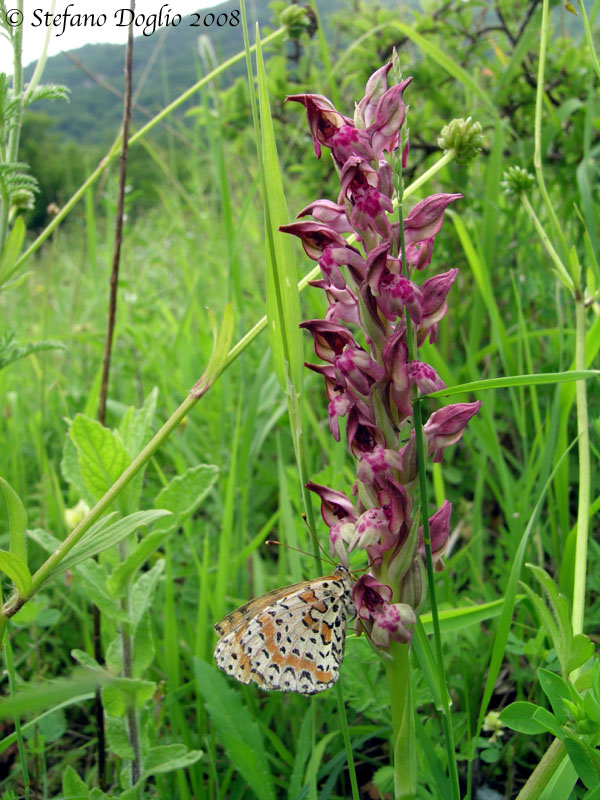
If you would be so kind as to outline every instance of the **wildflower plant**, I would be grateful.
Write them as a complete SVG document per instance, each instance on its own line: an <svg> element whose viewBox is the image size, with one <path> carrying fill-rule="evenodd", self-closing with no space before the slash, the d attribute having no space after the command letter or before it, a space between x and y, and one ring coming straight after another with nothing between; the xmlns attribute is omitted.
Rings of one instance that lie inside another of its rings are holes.
<svg viewBox="0 0 600 800"><path fill-rule="evenodd" d="M412 796L416 790L416 767L408 659L411 638L427 594L427 569L441 571L449 534L451 505L447 500L428 520L423 496L419 497L419 452L424 442L434 462L441 462L445 448L459 441L470 418L479 410L480 402L450 404L433 412L421 428L419 398L446 386L434 368L418 358L419 346L437 341L439 323L447 311L447 299L459 271L454 268L429 276L435 239L443 224L445 208L461 198L460 194L434 194L418 202L404 219L402 208L402 173L410 153L403 96L412 79L401 79L391 60L372 75L352 120L341 113L322 95L300 94L286 98L304 105L317 157L328 147L341 183L337 200L320 199L299 212L300 220L279 229L300 239L307 255L319 263L321 278L311 284L325 292L329 305L324 319L307 320L301 324L313 337L316 356L324 363L306 365L323 376L328 399L329 429L336 442L341 438L340 418L346 419L345 434L357 467L352 499L336 489L309 482L307 487L320 497L323 520L329 528L330 553L346 567L352 551L365 550L370 568L353 585L357 632L366 632L374 646L384 652L392 699L396 796ZM398 79L388 88L390 72ZM390 218L397 204L398 218Z"/></svg>

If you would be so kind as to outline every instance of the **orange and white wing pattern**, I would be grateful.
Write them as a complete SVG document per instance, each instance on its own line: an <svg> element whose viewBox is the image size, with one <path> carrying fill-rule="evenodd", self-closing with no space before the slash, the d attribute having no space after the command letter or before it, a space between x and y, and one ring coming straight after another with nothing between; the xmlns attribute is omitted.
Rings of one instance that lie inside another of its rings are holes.
<svg viewBox="0 0 600 800"><path fill-rule="evenodd" d="M253 682L265 690L291 691L309 695L329 689L337 680L344 653L346 618L355 613L352 598L352 582L348 570L341 565L336 567L333 574L280 589L256 598L225 617L214 628L221 636L214 653L216 663L224 671L242 683Z"/></svg>

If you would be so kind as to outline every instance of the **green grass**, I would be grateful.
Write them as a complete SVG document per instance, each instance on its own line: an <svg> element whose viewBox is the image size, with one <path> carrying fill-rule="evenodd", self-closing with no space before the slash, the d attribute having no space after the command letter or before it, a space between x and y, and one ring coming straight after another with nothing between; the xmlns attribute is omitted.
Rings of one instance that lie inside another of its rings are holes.
<svg viewBox="0 0 600 800"><path fill-rule="evenodd" d="M159 569L138 643L139 678L156 683L150 700L139 709L140 727L149 746L182 744L203 756L189 765L179 751L168 751L174 769L151 776L143 796L163 798L344 798L352 792L335 691L313 698L262 692L227 680L213 665L214 621L252 596L321 573L310 556L263 544L270 537L306 551L314 547L300 515L305 509L304 476L350 494L355 468L343 441L336 446L327 429L327 401L317 375L303 370L303 414L292 407L293 428L288 422L288 399L280 387L287 337L279 333L278 367L273 364L266 329L249 342L148 461L135 510L151 509L160 490L198 464L215 465L220 472L210 491L146 559L138 577ZM484 783L514 798L553 740L548 734L514 735L507 728L497 742L480 732L484 715L518 698L548 705L535 677L539 666L560 673L555 650L519 581L540 592L523 563L546 568L569 600L573 597L579 459L574 383L508 383L481 393L482 409L438 470L428 469L430 498L453 501L452 544L444 572L434 575L462 796L472 797ZM234 94L207 89L186 130L201 146L179 161L177 139L143 139L144 156L163 173L153 198L130 198L125 228L107 427L117 429L129 407L139 408L157 386L157 405L143 445L174 412L206 369L213 347L212 316L221 322L227 301L233 308L233 346L262 318L277 279L266 270L278 260L265 233L264 195L279 215L277 177L291 218L312 198L333 195L330 161L313 162L312 145L295 115L280 109L283 94L306 90L326 93L332 79L318 64L303 63L307 87L291 82L280 50L260 88L263 109L267 88L275 122L273 140L265 129L268 185L263 187L251 126L233 130ZM521 104L511 117L505 106L502 81L488 93L482 68L502 78L505 66L488 52L461 72L461 51L442 27L425 48L417 34L411 135L431 140L428 108L448 117L477 115L487 132L485 153L470 166L447 165L418 196L440 191L464 193L437 238L431 272L461 267L436 344L423 347L420 357L436 368L448 387L485 380L575 369L575 317L570 295L548 268L549 261L524 208L502 193L502 172L514 162L532 168L534 95L515 81ZM106 320L116 176L113 166L25 263L31 277L0 297L3 331L16 330L20 343L56 339L64 348L35 353L0 370L0 473L22 499L31 529L41 528L62 541L68 533L63 512L81 499L60 468L66 436L76 413L95 418ZM96 785L96 738L91 700L67 701L47 682L72 675L73 649L92 654L91 577L74 569L44 586L10 623L10 679L31 693L31 705L21 719L23 756L12 751L12 727L3 729L1 748L11 764L0 784L0 797L21 796L26 775L43 797L61 797L63 773L71 765L90 788ZM564 235L588 270L591 291L598 280L589 243L598 240L597 222L585 236L574 202L589 226L598 219L594 161L581 158L598 146L597 104L573 66L573 84L542 119L541 141L563 153L563 161L544 175ZM375 782L387 791L392 730L384 667L364 638L350 633L341 681L359 787ZM434 655L424 630L417 631L411 661L420 797L446 797L448 769ZM598 636L600 547L589 539L584 633ZM586 308L586 367L597 366L600 326L597 299ZM597 378L587 380L592 462L597 464L600 432ZM115 795L127 788L125 751L116 752L112 735L108 776ZM358 66L337 87L346 114L363 91ZM321 294L310 287L300 295L301 319L324 316ZM367 34L350 49L379 67L374 34ZM562 797L584 798L585 787L563 766ZM590 530L596 533L600 485L592 465ZM30 536L27 555L32 573L43 563L46 553ZM104 651L117 634L117 621L103 613ZM113 549L100 556L100 567L110 575L122 557ZM293 363L315 360L310 343L301 337ZM0 504L0 548L9 549L7 509ZM412 148L421 173L441 157ZM548 230L553 223L534 189L530 200ZM292 246L300 276L313 267L300 247ZM564 66L557 42L548 61L552 77ZM50 709L65 715L66 725L47 725ZM449 98L441 98L434 79L441 69ZM318 513L313 527L326 547L326 529ZM518 73L522 55L518 46L508 64ZM565 107L586 88L578 112ZM73 695L85 695L89 688L74 678ZM528 33L526 43L535 58L538 38ZM426 415L448 400L426 400ZM149 534L132 535L129 553ZM483 614L464 610L489 602ZM279 331L287 317L280 306Z"/></svg>

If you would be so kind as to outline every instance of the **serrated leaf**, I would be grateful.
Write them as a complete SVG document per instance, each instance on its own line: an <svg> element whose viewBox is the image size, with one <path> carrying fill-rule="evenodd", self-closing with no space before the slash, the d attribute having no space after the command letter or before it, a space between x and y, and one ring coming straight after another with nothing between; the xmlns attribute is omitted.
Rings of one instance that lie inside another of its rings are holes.
<svg viewBox="0 0 600 800"><path fill-rule="evenodd" d="M109 592L106 572L103 566L92 559L88 559L85 563L79 564L76 570L91 602L96 605L104 616L118 623L128 623L130 620L128 615L118 602Z"/></svg>
<svg viewBox="0 0 600 800"><path fill-rule="evenodd" d="M123 418L119 427L119 432L124 445L132 459L137 456L146 440L153 420L156 408L158 393L158 388L154 387L150 392L143 405L139 410L132 407L127 411Z"/></svg>
<svg viewBox="0 0 600 800"><path fill-rule="evenodd" d="M70 90L67 86L56 84L38 84L31 93L27 92L25 96L25 108L38 100L62 100L69 101Z"/></svg>
<svg viewBox="0 0 600 800"><path fill-rule="evenodd" d="M12 333L8 333L0 336L0 370L9 365L34 353L56 349L64 349L64 345L60 342L51 340L39 342L31 342L24 344L18 344ZM9 284L5 284L1 289L15 288L27 276L22 276Z"/></svg>
<svg viewBox="0 0 600 800"><path fill-rule="evenodd" d="M386 794L392 795L394 790L394 767L387 765L379 768L372 777L373 782L382 796Z"/></svg>
<svg viewBox="0 0 600 800"><path fill-rule="evenodd" d="M118 434L105 427L98 422L77 413L69 430L69 435L77 449L81 475L85 485L95 501L99 500L120 476L129 464L131 460Z"/></svg>
<svg viewBox="0 0 600 800"><path fill-rule="evenodd" d="M149 751L144 760L144 766L143 779L153 774L166 773L180 769L186 768L195 763L202 757L203 752L199 750L188 751L187 747L181 744L170 744L172 745L158 746L153 748Z"/></svg>
<svg viewBox="0 0 600 800"><path fill-rule="evenodd" d="M74 769L69 764L63 773L62 788L63 796L64 800L86 800L89 796L89 790L86 784L80 777Z"/></svg>
<svg viewBox="0 0 600 800"><path fill-rule="evenodd" d="M516 701L508 706L500 712L499 719L503 724L512 729L521 733L532 734L544 733L547 729L540 723L534 720L534 715L541 707L532 703L524 701Z"/></svg>
<svg viewBox="0 0 600 800"><path fill-rule="evenodd" d="M27 564L27 554L25 538L25 534L27 523L27 514L22 502L17 494L4 478L0 478L0 487L2 490L8 511L10 542L10 552Z"/></svg>
<svg viewBox="0 0 600 800"><path fill-rule="evenodd" d="M185 518L195 511L213 487L220 469L214 465L201 464L190 468L183 475L174 477L159 493L154 502L155 507L170 510L176 516L163 522L159 529L175 528L180 525Z"/></svg>
<svg viewBox="0 0 600 800"><path fill-rule="evenodd" d="M65 479L72 487L79 498L85 500L90 507L94 505L94 500L91 494L88 490L82 477L77 448L71 439L67 436L64 441L62 458L61 463L61 470Z"/></svg>
<svg viewBox="0 0 600 800"><path fill-rule="evenodd" d="M125 593L130 581L137 570L144 564L151 554L155 552L162 544L173 530L163 531L159 530L145 535L125 560L114 569L112 574L108 580L108 587L111 593L115 596L120 596Z"/></svg>
<svg viewBox="0 0 600 800"><path fill-rule="evenodd" d="M133 646L132 675L135 678L142 676L145 672L152 664L155 656L155 649L150 618L149 615L145 615L141 620L138 625L135 632Z"/></svg>
<svg viewBox="0 0 600 800"><path fill-rule="evenodd" d="M0 571L8 576L21 596L27 596L31 588L31 575L26 563L16 555L0 549Z"/></svg>
<svg viewBox="0 0 600 800"><path fill-rule="evenodd" d="M597 754L582 742L570 737L564 739L564 744L570 759L580 778L584 784L588 789L593 789L597 787L600 780L600 760Z"/></svg>
<svg viewBox="0 0 600 800"><path fill-rule="evenodd" d="M197 691L202 695L204 703L219 741L227 753L231 763L248 784L253 793L261 800L275 800L275 792L272 778L262 741L261 731L237 692L227 684L225 676L218 674L215 668L196 658L194 663Z"/></svg>
<svg viewBox="0 0 600 800"><path fill-rule="evenodd" d="M554 713L561 724L563 724L567 721L568 717L563 700L570 700L571 695L568 687L564 680L559 676L543 668L538 668L538 675L539 682L551 705Z"/></svg>
<svg viewBox="0 0 600 800"><path fill-rule="evenodd" d="M133 749L129 742L124 718L107 716L106 721L106 736L110 751L119 758L132 760L134 756Z"/></svg>
<svg viewBox="0 0 600 800"><path fill-rule="evenodd" d="M129 603L130 614L134 628L138 625L144 614L147 609L154 600L156 592L156 586L165 568L165 563L163 558L149 570L141 575L135 582L130 592Z"/></svg>

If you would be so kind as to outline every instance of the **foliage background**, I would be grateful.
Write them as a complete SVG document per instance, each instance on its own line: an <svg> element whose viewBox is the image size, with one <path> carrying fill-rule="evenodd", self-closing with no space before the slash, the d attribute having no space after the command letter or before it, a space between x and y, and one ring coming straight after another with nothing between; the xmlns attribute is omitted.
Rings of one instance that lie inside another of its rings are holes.
<svg viewBox="0 0 600 800"><path fill-rule="evenodd" d="M369 75L397 48L406 73L415 77L409 91L411 155L407 184L439 159L438 132L452 118L472 115L484 125L486 146L480 159L466 167L452 162L425 191L463 192L459 210L474 257L449 220L436 240L436 267L462 269L430 360L449 386L481 377L567 369L573 357L573 313L546 267L547 258L526 215L501 190L502 171L513 163L531 169L539 2L424 2L419 13L403 4L320 3L333 73L328 75L317 40L276 41L268 53L269 89L290 218L311 200L334 195L335 177L331 162L315 160L303 113L284 104L285 95L307 91L326 94L350 115ZM165 561L165 573L152 600L149 674L159 688L144 714L160 743L183 742L205 756L187 770L154 777L147 788L147 797L245 797L262 779L236 768L249 741L276 797L348 797L344 752L333 697L264 696L252 688L222 685L211 666L212 624L222 612L275 586L313 576L315 568L296 552L261 546L268 536L308 549L284 399L275 380L263 335L230 367L150 462L139 507L144 508L168 480L195 464L217 464L220 479L199 508L147 562ZM155 385L159 389L154 428L171 414L204 369L213 344L206 306L219 315L227 299L234 305L236 340L265 313L264 229L246 80L239 66L202 91L131 151L117 328L107 424L116 428L129 405L140 406ZM32 527L66 536L64 511L79 499L63 478L61 461L68 424L79 411L95 416L104 336L116 190L116 165L112 166L28 264L32 277L0 300L5 330L16 332L19 341L59 340L64 348L32 355L0 371L0 472L24 500ZM442 609L502 599L508 573L547 466L560 450L544 450L546 440L571 442L577 429L563 392L550 386L485 394L484 411L436 476L436 499L445 495L453 502L453 546L439 586ZM577 207L586 222L592 248L598 252L598 99L578 22L556 2L546 77L544 155L552 199L569 238L586 250ZM31 238L49 222L48 203L62 205L99 160L119 128L120 103L86 76L73 77L71 63L63 55L49 61L44 80L69 84L74 100L27 116L21 153L40 182L41 193L27 219ZM515 796L548 745L549 736L479 735L477 719L496 623L444 632L461 777L475 797ZM12 642L19 678L31 684L72 672L71 649L92 650L89 585L70 574L42 591L14 620ZM363 796L386 791L389 726L381 667L363 639L350 639L342 676ZM136 39L134 82L159 50L137 102L153 113L208 70L242 48L241 38L211 35L201 58L193 30L180 27L161 39ZM95 735L90 702L56 712L27 733L27 759L42 796L57 796L68 765L93 786ZM556 668L556 655L529 603L520 602L489 708L498 710L516 698L543 699L533 676L538 667ZM527 559L546 568L569 596L572 558L568 539L577 508L575 454L554 484L527 551ZM309 461L313 480L350 492L352 477L342 445L332 451L326 430L326 402L317 376L306 374ZM439 797L435 775L444 769L441 726L419 667L414 674L423 797ZM89 70L121 91L122 49L88 45L76 54ZM586 630L598 643L600 547L590 539ZM3 751L0 778L4 798L19 796L22 775L14 746ZM437 48L476 82L487 102L431 57ZM597 391L589 391L593 457L598 458L599 410ZM302 297L304 318L323 315L322 299L309 289ZM398 20L424 36L431 51L421 49L394 26ZM277 27L271 9L256 3L262 34ZM32 541L29 554L35 568L45 555ZM590 304L590 330L597 330L598 302ZM113 755L110 774L117 783L121 760ZM598 471L593 472L592 503L599 496ZM225 552L226 580L215 570ZM598 348L597 333L588 352L593 360ZM108 620L102 633L108 641L114 625ZM6 530L5 508L0 508L0 530ZM298 251L300 275L308 268ZM238 738L228 721L238 719ZM570 796L584 796L581 783Z"/></svg>

